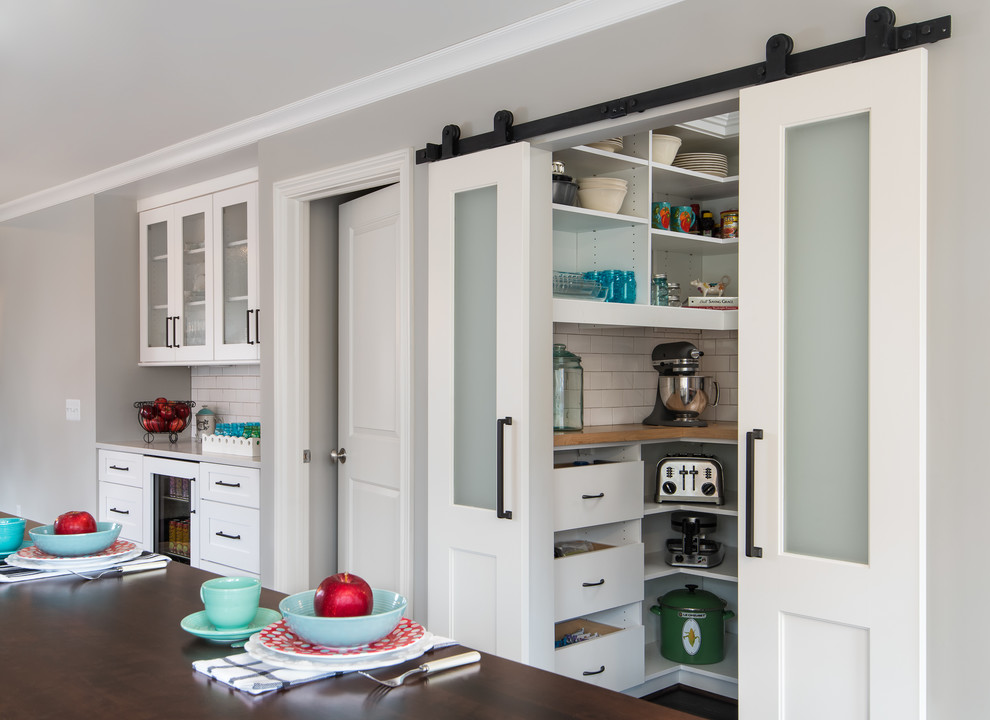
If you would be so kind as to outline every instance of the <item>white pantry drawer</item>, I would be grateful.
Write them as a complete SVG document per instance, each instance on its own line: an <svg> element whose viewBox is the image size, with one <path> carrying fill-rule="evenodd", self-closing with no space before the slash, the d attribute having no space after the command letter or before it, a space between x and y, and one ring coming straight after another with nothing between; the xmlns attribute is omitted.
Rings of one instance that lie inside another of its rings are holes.
<svg viewBox="0 0 990 720"><path fill-rule="evenodd" d="M642 518L644 505L643 492L643 461L631 461L554 468L554 530L558 531Z"/></svg>
<svg viewBox="0 0 990 720"><path fill-rule="evenodd" d="M210 463L200 463L200 497L205 500L221 502L255 508L260 507L260 471L256 468L252 468Z"/></svg>
<svg viewBox="0 0 990 720"><path fill-rule="evenodd" d="M201 560L236 568L252 573L260 573L260 551L259 510L203 500L199 506L199 556Z"/></svg>
<svg viewBox="0 0 990 720"><path fill-rule="evenodd" d="M621 691L643 684L645 668L644 651L644 626L637 625L623 629L617 629L598 638L556 649L554 655L554 668L556 673L612 690Z"/></svg>
<svg viewBox="0 0 990 720"><path fill-rule="evenodd" d="M146 503L143 489L128 485L106 482L99 482L99 521L119 523L122 527L119 537L134 542L143 549L150 550L150 522L148 508L150 500Z"/></svg>
<svg viewBox="0 0 990 720"><path fill-rule="evenodd" d="M142 466L143 456L139 454L119 452L106 450L99 450L99 480L129 485L139 488L143 487Z"/></svg>
<svg viewBox="0 0 990 720"><path fill-rule="evenodd" d="M643 601L644 553L644 543L635 543L554 559L555 583L555 622L630 603Z"/></svg>

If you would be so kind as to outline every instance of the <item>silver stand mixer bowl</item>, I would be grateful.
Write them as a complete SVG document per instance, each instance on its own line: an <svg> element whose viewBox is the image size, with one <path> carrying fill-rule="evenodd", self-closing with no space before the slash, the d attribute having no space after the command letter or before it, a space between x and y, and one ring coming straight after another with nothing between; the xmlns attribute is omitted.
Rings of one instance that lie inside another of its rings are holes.
<svg viewBox="0 0 990 720"><path fill-rule="evenodd" d="M717 405L719 392L717 383L711 376L684 375L680 376L659 376L658 396L663 405L673 416L670 422L680 424L696 424L698 415L710 405Z"/></svg>

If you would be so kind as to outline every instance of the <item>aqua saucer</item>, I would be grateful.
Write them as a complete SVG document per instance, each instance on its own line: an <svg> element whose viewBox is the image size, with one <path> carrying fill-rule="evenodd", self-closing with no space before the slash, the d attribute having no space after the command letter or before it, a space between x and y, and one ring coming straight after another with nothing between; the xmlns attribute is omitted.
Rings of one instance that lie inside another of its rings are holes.
<svg viewBox="0 0 990 720"><path fill-rule="evenodd" d="M276 610L264 608L260 608L252 621L247 627L227 630L219 630L208 621L205 611L197 612L183 618L180 624L183 630L196 636L213 642L224 643L247 639L253 634L282 618L281 614Z"/></svg>
<svg viewBox="0 0 990 720"><path fill-rule="evenodd" d="M0 560L4 560L10 555L15 554L19 550L33 545L33 541L27 540L18 548L12 551L0 552Z"/></svg>

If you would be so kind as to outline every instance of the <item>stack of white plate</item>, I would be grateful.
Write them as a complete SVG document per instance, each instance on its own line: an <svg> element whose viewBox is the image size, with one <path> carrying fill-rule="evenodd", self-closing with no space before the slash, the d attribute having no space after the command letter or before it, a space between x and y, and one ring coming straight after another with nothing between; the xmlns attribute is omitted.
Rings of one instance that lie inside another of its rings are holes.
<svg viewBox="0 0 990 720"><path fill-rule="evenodd" d="M609 152L615 152L623 149L623 140L621 136L600 141L586 144L593 148Z"/></svg>
<svg viewBox="0 0 990 720"><path fill-rule="evenodd" d="M726 177L728 173L727 155L715 153L679 153L675 158L672 165L680 168L708 174L718 177Z"/></svg>

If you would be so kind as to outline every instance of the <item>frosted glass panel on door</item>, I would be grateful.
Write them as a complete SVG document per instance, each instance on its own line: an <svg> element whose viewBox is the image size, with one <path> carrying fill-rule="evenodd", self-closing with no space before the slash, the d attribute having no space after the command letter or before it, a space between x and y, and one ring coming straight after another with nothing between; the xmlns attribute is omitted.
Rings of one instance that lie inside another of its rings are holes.
<svg viewBox="0 0 990 720"><path fill-rule="evenodd" d="M248 225L247 202L223 207L221 217L223 250L222 254L223 300L223 343L228 344L247 343L248 279Z"/></svg>
<svg viewBox="0 0 990 720"><path fill-rule="evenodd" d="M454 503L494 510L496 487L496 365L496 227L497 187L487 187L456 194L454 205Z"/></svg>
<svg viewBox="0 0 990 720"><path fill-rule="evenodd" d="M187 346L203 346L206 342L206 240L205 213L196 213L182 218L183 266L183 286L182 343Z"/></svg>
<svg viewBox="0 0 990 720"><path fill-rule="evenodd" d="M147 303L148 316L147 320L148 334L147 342L149 347L166 347L166 327L168 312L168 230L166 220L148 226L147 233L147 290L148 294Z"/></svg>
<svg viewBox="0 0 990 720"><path fill-rule="evenodd" d="M784 321L783 508L784 551L860 563L868 561L868 369L869 115L865 113L786 129L785 140L785 256ZM891 278L890 292L897 293L897 278Z"/></svg>

